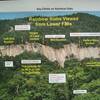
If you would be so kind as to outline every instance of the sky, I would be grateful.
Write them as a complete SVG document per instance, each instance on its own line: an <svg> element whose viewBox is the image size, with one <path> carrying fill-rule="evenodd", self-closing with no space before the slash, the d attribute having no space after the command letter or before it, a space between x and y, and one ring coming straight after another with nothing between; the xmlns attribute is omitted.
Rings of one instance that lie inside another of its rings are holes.
<svg viewBox="0 0 100 100"><path fill-rule="evenodd" d="M9 1L0 1L0 12L13 12L17 11L15 12L22 11L32 11L36 9L37 8L49 8L47 7L52 8L73 8L74 10L81 11L89 11L93 10L96 11L100 11L100 0L11 0Z"/></svg>
<svg viewBox="0 0 100 100"><path fill-rule="evenodd" d="M29 16L64 16L64 15L70 15L74 13L75 14L76 13L79 13L75 11L52 11L51 13L50 11L30 11L30 12L29 11L28 12L0 12L0 20L5 20L6 19L24 18L24 17L29 17ZM100 17L100 11L88 11L88 12L83 12L82 10L81 13L88 13L88 14L94 15ZM79 11L80 12L80 11Z"/></svg>

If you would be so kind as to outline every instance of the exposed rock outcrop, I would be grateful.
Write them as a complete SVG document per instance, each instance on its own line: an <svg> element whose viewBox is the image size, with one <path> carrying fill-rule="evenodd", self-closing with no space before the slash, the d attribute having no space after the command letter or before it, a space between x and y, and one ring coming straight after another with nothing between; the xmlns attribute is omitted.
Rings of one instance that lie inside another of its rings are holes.
<svg viewBox="0 0 100 100"><path fill-rule="evenodd" d="M72 55L76 58L80 60L84 59L85 58L92 58L90 57L96 58L100 58L100 48L97 47L93 48L95 47L82 48L78 48L78 45L74 44L72 44L64 45L64 48L55 49L51 47L43 45L37 43L37 44L32 43L28 43L24 45L18 45L4 46L0 46L1 55L4 56L6 55L11 56L15 56L20 54L24 52L24 51L33 52L37 52L41 54L42 55L43 55L51 61L56 61L58 62L60 66L64 67L64 63L66 59L67 56L68 58Z"/></svg>

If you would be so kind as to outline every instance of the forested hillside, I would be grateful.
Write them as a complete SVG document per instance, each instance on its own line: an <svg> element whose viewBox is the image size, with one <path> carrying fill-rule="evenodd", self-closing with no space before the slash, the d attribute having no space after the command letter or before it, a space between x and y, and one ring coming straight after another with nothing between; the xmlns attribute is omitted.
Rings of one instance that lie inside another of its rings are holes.
<svg viewBox="0 0 100 100"><path fill-rule="evenodd" d="M81 61L74 56L73 54L68 57L69 56L66 56L63 69L61 66L55 59L55 61L51 61L45 56L37 52L33 52L28 49L18 55L14 56L2 55L2 53L0 50L0 100L100 100L100 58L92 58L94 57L86 58L82 59ZM38 43L44 45L54 48L53 50L63 48L63 46L69 44L73 43L77 45L80 45L80 40L84 39L83 38L71 38L69 34L71 32L100 32L100 17L95 16L87 14L88 13L76 13L78 14L68 15L69 17L74 16L75 18L75 16L79 17L79 21L76 22L72 21L73 25L72 26L62 27L37 27L33 25L34 23L29 21L29 18L16 19L8 20L0 20L0 43L1 51L3 47L6 47L9 51L10 45L11 44L4 44L4 38L7 37L14 37L15 41L11 46L15 45L14 46L20 45L21 48L24 49L23 45L29 43L29 32L38 32L40 37L39 41L35 41L32 43L36 43L35 48L39 47L38 46ZM65 73L66 75L66 83L56 84L52 83L54 84L49 83L49 74L52 73ZM66 36L66 41L60 42L51 42L48 40L44 40L44 35L47 34L65 34ZM33 65L25 66L21 64L21 60L23 60L24 59L28 59L26 60L33 59L41 59L42 64L38 65ZM17 25L21 25L23 24L28 24L32 25L30 31L15 31L14 26ZM13 61L15 65L11 68L9 68L5 67L5 61ZM83 94L73 94L73 90L87 90L87 93ZM100 41L100 37L86 37L85 39L96 39ZM99 42L92 46L95 47L100 47L100 42ZM87 46L83 45L79 47L77 48L87 48L85 47ZM35 68L38 67L38 73L36 73Z"/></svg>

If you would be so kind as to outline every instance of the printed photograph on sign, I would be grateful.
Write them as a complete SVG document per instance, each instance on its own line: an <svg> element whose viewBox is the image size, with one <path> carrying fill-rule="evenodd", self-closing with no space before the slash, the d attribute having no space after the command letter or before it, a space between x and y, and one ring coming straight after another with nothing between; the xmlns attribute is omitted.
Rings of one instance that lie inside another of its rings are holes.
<svg viewBox="0 0 100 100"><path fill-rule="evenodd" d="M30 12L26 11L4 12L0 12L0 99L3 100L61 100L89 100L87 99L94 100L99 100L100 96L100 89L98 88L100 85L100 27L100 11L59 11L31 11ZM21 6L25 11L23 3L20 3L21 5L18 9L14 8L11 10L20 10ZM10 7L7 9L9 4L8 3L7 7L4 6L6 10L10 11ZM0 1L0 11L2 4ZM90 0L86 1L90 3ZM15 1L9 1L10 3ZM17 0L16 1L15 5L17 4ZM95 5L92 0L91 2ZM90 4L86 7L91 6ZM27 4L30 3L29 0ZM31 3L32 5L35 3ZM14 68L7 68L12 67ZM26 7L27 10L27 6Z"/></svg>

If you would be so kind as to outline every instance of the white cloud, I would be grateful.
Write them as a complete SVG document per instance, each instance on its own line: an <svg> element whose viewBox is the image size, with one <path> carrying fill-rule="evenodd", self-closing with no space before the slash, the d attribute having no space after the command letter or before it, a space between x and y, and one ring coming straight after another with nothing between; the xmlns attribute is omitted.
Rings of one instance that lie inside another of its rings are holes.
<svg viewBox="0 0 100 100"><path fill-rule="evenodd" d="M100 12L100 8L99 6L100 4L100 0L13 0L11 1L4 1L0 2L0 12L7 11L33 11L34 8L41 7L71 7L77 10L91 10L95 9L93 10L99 10Z"/></svg>

